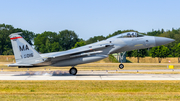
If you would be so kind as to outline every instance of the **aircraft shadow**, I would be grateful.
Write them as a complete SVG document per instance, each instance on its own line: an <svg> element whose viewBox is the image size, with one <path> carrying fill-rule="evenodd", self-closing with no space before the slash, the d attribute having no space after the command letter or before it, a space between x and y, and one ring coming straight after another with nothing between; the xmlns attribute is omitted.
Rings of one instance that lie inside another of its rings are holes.
<svg viewBox="0 0 180 101"><path fill-rule="evenodd" d="M13 75L16 76L75 76L68 73L69 72L59 71L28 71L26 72L21 74Z"/></svg>
<svg viewBox="0 0 180 101"><path fill-rule="evenodd" d="M58 71L28 71L26 72L21 74L17 74L13 76L110 76L119 75L117 74L110 74L106 73L108 74L104 74L100 73L102 74L96 74L98 73L95 74L91 73L81 74L73 75L68 73L70 72Z"/></svg>

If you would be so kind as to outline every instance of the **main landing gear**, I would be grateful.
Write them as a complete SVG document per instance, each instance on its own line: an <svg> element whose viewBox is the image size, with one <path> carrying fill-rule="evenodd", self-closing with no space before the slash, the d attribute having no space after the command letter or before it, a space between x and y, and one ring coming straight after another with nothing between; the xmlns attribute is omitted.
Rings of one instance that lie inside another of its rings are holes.
<svg viewBox="0 0 180 101"><path fill-rule="evenodd" d="M77 69L74 67L72 67L69 71L70 74L75 75L77 74Z"/></svg>

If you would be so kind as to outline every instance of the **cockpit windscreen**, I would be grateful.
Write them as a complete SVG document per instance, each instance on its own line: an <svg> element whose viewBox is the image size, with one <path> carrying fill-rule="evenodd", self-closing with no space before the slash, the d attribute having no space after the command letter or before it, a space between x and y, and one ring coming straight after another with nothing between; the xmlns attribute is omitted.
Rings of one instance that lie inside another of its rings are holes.
<svg viewBox="0 0 180 101"><path fill-rule="evenodd" d="M143 35L135 32L126 32L128 33L123 33L118 35L117 38L126 38L139 37L143 37Z"/></svg>

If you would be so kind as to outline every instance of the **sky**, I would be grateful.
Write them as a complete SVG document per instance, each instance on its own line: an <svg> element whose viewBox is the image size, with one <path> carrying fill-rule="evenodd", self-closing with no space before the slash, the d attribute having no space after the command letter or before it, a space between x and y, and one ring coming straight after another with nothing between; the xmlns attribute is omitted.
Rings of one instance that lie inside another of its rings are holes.
<svg viewBox="0 0 180 101"><path fill-rule="evenodd" d="M168 30L180 28L180 0L0 0L0 24L7 24L11 25L16 28L22 28L20 29L31 31L35 33L42 33L46 31L58 32L66 29L74 31L79 37L85 40L89 39L91 37L97 36L101 35L106 36L113 33L118 30L125 30L132 29L141 32L146 33L153 30L163 29Z"/></svg>

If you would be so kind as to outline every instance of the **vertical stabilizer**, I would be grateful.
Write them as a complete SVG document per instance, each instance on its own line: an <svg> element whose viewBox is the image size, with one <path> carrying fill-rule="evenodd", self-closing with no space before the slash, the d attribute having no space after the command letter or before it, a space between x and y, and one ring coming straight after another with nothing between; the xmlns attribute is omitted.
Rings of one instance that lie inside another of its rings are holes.
<svg viewBox="0 0 180 101"><path fill-rule="evenodd" d="M31 46L26 40L25 41L23 37L18 34L21 34L21 32L17 33L14 33L10 35L9 34L11 41L12 45L14 54L15 55L16 63L23 64L35 64L37 60L41 59L41 57L37 51L31 47Z"/></svg>

